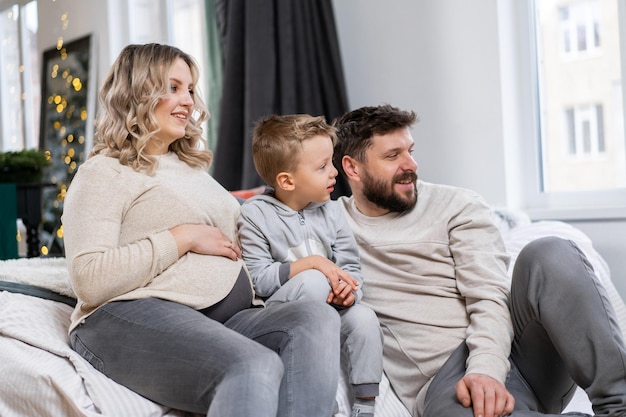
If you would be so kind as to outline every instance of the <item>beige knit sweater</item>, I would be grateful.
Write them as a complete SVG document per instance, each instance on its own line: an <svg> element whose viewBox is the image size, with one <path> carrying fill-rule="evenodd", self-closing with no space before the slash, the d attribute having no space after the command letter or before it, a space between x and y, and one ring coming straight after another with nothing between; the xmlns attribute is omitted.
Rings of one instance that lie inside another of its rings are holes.
<svg viewBox="0 0 626 417"><path fill-rule="evenodd" d="M366 217L358 211L352 198L341 197L341 202L359 247L364 278L362 303L372 308L378 315L384 334L384 370L399 397L415 417L420 415L427 386L453 350L465 339L470 350L466 371L487 374L503 382L509 369L508 357L512 338L512 326L507 304L510 284L507 274L508 256L498 230L492 221L490 209L477 194L467 190L418 181L418 200L413 210L403 213L391 213L378 217Z"/></svg>
<svg viewBox="0 0 626 417"><path fill-rule="evenodd" d="M79 301L72 315L70 331L95 310L109 301L156 297L181 303L199 309L215 304L226 296L232 288L243 265L242 260L234 261L225 257L187 253L179 259L177 245L168 229L184 223L213 225L217 227L233 241L237 241L236 224L240 209L237 201L203 169L193 168L180 161L174 153L159 157L159 168L150 176L119 164L117 159L99 155L89 159L80 167L69 188L64 202L63 221L65 250L71 282Z"/></svg>

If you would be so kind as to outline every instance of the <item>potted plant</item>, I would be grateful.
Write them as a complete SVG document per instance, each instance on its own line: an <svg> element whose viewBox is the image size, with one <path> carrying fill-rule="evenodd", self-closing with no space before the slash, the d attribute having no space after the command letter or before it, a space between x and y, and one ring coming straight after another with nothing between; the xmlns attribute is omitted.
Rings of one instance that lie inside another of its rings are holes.
<svg viewBox="0 0 626 417"><path fill-rule="evenodd" d="M7 183L7 182L20 183L37 183L41 181L43 177L45 167L52 164L46 152L34 149L25 149L20 151L14 151L0 152L0 182Z"/></svg>

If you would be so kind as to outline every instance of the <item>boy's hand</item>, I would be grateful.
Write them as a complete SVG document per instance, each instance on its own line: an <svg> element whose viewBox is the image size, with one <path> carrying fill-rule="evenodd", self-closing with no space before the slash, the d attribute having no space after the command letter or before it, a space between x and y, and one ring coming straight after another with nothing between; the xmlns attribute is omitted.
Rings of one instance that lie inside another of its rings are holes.
<svg viewBox="0 0 626 417"><path fill-rule="evenodd" d="M292 262L291 267L290 275L293 276L302 271L308 269L316 269L324 274L324 276L328 279L331 289L327 299L327 302L346 307L352 305L355 300L354 292L358 290L359 286L358 281L347 272L339 267L332 261L320 255L311 255Z"/></svg>
<svg viewBox="0 0 626 417"><path fill-rule="evenodd" d="M358 281L347 272L328 259L317 255L312 255L316 258L314 268L323 273L327 278L335 295L339 295L345 291L346 285L350 290L348 291L355 291L358 289L359 285Z"/></svg>
<svg viewBox="0 0 626 417"><path fill-rule="evenodd" d="M337 287L338 295L335 294L334 290L330 290L327 300L328 303L344 307L348 307L354 304L356 300L355 295L350 286L345 283L344 281L340 281Z"/></svg>
<svg viewBox="0 0 626 417"><path fill-rule="evenodd" d="M354 292L359 289L359 282L347 272L340 268L332 262L328 261L333 266L320 270L328 279L331 289L328 295L327 302L344 307L348 307L355 303L355 299Z"/></svg>

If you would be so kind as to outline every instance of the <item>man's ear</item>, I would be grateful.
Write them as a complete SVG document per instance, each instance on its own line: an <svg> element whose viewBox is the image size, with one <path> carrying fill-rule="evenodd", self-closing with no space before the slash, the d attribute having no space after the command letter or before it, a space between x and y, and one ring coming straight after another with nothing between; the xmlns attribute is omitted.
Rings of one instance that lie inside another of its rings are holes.
<svg viewBox="0 0 626 417"><path fill-rule="evenodd" d="M276 183L277 187L285 191L291 191L294 189L295 185L293 179L293 178L290 173L285 172L281 172L277 174L276 179Z"/></svg>
<svg viewBox="0 0 626 417"><path fill-rule="evenodd" d="M360 177L359 174L361 168L358 161L348 155L344 155L342 159L342 165L344 172L348 179L355 181L358 181Z"/></svg>

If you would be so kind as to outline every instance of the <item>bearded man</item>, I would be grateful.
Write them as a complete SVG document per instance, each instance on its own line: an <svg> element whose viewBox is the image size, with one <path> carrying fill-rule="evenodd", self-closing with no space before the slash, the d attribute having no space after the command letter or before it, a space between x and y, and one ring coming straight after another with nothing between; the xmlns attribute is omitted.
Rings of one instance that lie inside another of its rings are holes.
<svg viewBox="0 0 626 417"><path fill-rule="evenodd" d="M338 137L333 161L348 181L353 196L339 198L359 246L364 279L362 303L376 311L384 333L384 369L395 392L414 417L479 417L560 415L578 385L585 389L591 400L596 416L626 416L626 348L605 291L582 252L573 242L554 237L542 238L528 244L518 255L511 281L507 273L510 259L489 207L480 195L469 190L418 180L411 127L418 121L415 113L387 105L356 109L334 120Z"/></svg>

